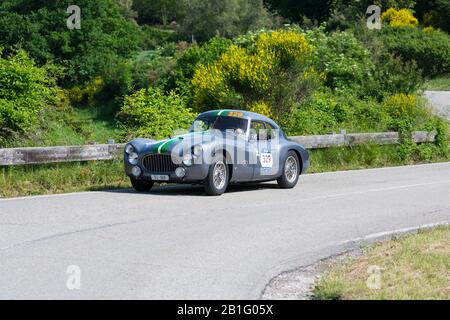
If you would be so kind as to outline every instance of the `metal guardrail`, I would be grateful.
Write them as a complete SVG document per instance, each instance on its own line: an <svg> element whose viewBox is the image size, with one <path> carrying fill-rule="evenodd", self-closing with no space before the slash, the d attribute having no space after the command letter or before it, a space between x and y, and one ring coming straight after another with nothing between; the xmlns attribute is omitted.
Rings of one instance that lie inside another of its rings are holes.
<svg viewBox="0 0 450 320"><path fill-rule="evenodd" d="M125 144L95 144L93 145L69 146L17 148L0 149L0 166L5 166L31 164L39 164L65 162L90 161L95 160L110 160L114 159L121 154ZM382 144L398 144L400 140L398 132L386 132L384 133L370 133L315 135L309 136L294 136L289 139L301 144L308 149L317 149L333 147L352 146L367 143ZM413 142L420 143L435 142L436 132L417 131L412 134Z"/></svg>

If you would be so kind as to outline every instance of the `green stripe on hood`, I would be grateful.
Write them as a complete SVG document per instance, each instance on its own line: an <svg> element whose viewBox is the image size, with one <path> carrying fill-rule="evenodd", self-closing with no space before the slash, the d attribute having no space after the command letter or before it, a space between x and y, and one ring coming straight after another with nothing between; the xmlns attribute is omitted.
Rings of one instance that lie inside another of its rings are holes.
<svg viewBox="0 0 450 320"><path fill-rule="evenodd" d="M219 110L215 111L213 115L216 116L223 116L227 114L227 113L231 111L232 110L226 109L221 109L223 110Z"/></svg>
<svg viewBox="0 0 450 320"><path fill-rule="evenodd" d="M161 145L167 141L167 139L159 142L158 142L151 147L151 151L152 153L156 153L158 150L158 149L160 146Z"/></svg>
<svg viewBox="0 0 450 320"><path fill-rule="evenodd" d="M166 153L169 149L171 145L177 141L181 140L183 138L177 137L172 139L167 140L159 146L158 151L158 153Z"/></svg>

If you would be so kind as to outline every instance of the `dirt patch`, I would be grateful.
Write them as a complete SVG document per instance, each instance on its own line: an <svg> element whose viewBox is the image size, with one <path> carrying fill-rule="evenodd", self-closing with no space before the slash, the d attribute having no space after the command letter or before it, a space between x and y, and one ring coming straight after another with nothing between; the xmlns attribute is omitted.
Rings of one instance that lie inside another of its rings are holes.
<svg viewBox="0 0 450 320"><path fill-rule="evenodd" d="M296 269L284 272L273 278L268 284L262 292L261 299L266 300L311 300L314 298L313 291L315 284L320 278L321 275L332 267L339 265L351 258L362 256L362 249L356 249L323 259L311 265L300 267Z"/></svg>

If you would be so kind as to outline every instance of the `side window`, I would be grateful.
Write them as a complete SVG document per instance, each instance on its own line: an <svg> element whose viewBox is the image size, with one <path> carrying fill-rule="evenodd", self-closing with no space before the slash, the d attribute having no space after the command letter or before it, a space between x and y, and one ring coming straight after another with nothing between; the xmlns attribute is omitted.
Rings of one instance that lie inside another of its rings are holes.
<svg viewBox="0 0 450 320"><path fill-rule="evenodd" d="M256 135L256 139L259 140L264 140L267 138L265 132L265 125L263 122L259 121L252 121L251 124L251 134Z"/></svg>
<svg viewBox="0 0 450 320"><path fill-rule="evenodd" d="M264 123L266 130L267 136L267 140L276 139L277 139L279 134L278 130L273 127L273 126L266 122L264 122Z"/></svg>

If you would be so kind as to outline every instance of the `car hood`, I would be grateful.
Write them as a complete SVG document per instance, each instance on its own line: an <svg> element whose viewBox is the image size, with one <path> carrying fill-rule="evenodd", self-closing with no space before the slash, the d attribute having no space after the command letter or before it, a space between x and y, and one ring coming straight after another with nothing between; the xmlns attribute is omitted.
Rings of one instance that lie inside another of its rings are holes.
<svg viewBox="0 0 450 320"><path fill-rule="evenodd" d="M158 141L152 141L147 143L144 152L149 153L166 154L170 154L177 147L177 154L182 150L186 150L197 144L202 144L210 142L212 136L210 132L198 132L194 133L190 133L178 136L171 138Z"/></svg>

